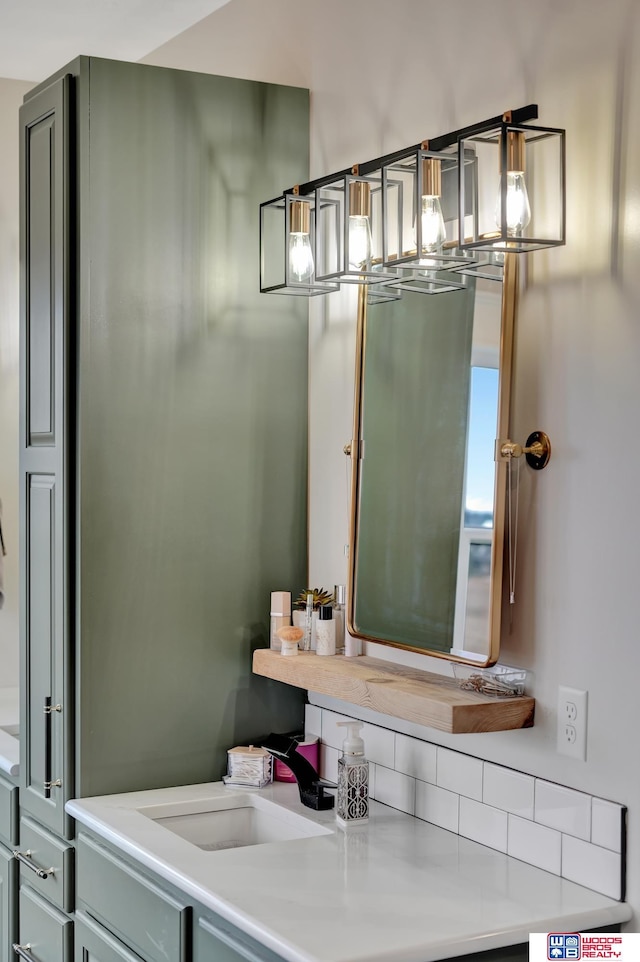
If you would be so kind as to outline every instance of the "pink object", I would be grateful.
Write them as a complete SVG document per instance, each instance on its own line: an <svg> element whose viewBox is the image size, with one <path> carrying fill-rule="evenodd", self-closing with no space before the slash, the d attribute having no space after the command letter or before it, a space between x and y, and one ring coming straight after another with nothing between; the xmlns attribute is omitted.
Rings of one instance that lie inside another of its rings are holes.
<svg viewBox="0 0 640 962"><path fill-rule="evenodd" d="M298 744L296 751L302 755L309 761L316 771L318 771L318 738L315 736L311 736ZM274 780L286 782L295 782L296 780L291 770L285 763L274 757Z"/></svg>

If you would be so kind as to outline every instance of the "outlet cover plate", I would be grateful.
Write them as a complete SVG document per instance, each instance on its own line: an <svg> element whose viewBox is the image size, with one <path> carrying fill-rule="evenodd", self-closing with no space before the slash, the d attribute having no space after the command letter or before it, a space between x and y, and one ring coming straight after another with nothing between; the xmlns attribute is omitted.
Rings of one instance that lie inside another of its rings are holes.
<svg viewBox="0 0 640 962"><path fill-rule="evenodd" d="M581 760L586 762L587 738L587 716L588 692L565 686L560 686L558 694L557 727L557 753Z"/></svg>

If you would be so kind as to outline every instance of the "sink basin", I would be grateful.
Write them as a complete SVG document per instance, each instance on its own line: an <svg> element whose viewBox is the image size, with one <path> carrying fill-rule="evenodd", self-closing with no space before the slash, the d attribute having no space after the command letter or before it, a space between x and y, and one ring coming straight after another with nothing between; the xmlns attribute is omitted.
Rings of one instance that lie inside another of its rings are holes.
<svg viewBox="0 0 640 962"><path fill-rule="evenodd" d="M196 803L156 806L145 809L138 809L140 813L150 818L158 825L205 851L211 852L240 847L286 841L301 838L332 834L332 830L318 824L260 796L248 794L244 796L235 795L210 799Z"/></svg>

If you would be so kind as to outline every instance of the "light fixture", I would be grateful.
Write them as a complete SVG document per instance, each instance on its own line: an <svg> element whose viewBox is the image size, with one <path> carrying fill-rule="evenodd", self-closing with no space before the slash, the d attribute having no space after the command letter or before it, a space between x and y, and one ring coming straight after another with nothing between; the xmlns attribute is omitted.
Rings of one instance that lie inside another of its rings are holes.
<svg viewBox="0 0 640 962"><path fill-rule="evenodd" d="M409 272L400 279L385 285L385 289L390 290L406 291L431 295L441 294L464 289L470 285L462 275L457 276L453 271L441 272L420 270Z"/></svg>
<svg viewBox="0 0 640 962"><path fill-rule="evenodd" d="M352 180L348 186L349 192L347 234L345 241L346 245L348 266L350 270L358 272L371 270L373 243L371 229L371 186L368 181Z"/></svg>
<svg viewBox="0 0 640 962"><path fill-rule="evenodd" d="M521 237L526 227L531 223L531 211L525 177L525 145L524 134L520 131L509 131L506 135L506 153L507 157L506 174L506 213L505 220L508 237ZM502 178L500 178L496 203L495 219L497 228L502 228ZM502 160L502 151L499 158Z"/></svg>
<svg viewBox="0 0 640 962"><path fill-rule="evenodd" d="M398 272L385 269L382 256L383 222L382 199L382 172L369 163L365 174L357 164L349 170L322 180L313 185L302 185L301 191L308 186L314 186L316 217L316 277L318 281L358 284L379 284L397 278Z"/></svg>
<svg viewBox="0 0 640 962"><path fill-rule="evenodd" d="M563 245L565 240L565 130L528 125L523 123L531 118L532 107L517 111L509 111L495 122L490 121L460 134L458 141L460 163L472 163L475 169L473 189L477 198L473 217L461 216L469 188L469 179L459 178L460 227L459 246L461 250L504 252L523 252Z"/></svg>
<svg viewBox="0 0 640 962"><path fill-rule="evenodd" d="M425 157L422 161L422 186L420 222L421 241L419 248L421 256L442 252L443 246L446 239L446 231L440 198L441 194L441 160L433 157Z"/></svg>
<svg viewBox="0 0 640 962"><path fill-rule="evenodd" d="M477 258L464 267L457 267L452 273L492 281L503 282L504 274L505 257L504 253L497 251L477 251L473 251Z"/></svg>
<svg viewBox="0 0 640 962"><path fill-rule="evenodd" d="M312 296L323 294L339 289L337 283L320 282L316 279L313 249L314 245L314 196L300 197L295 187L293 190L260 205L260 245L261 257L260 292Z"/></svg>
<svg viewBox="0 0 640 962"><path fill-rule="evenodd" d="M435 152L429 149L429 142L425 142L383 162L383 210L384 214L383 263L386 268L427 272L438 270L450 270L473 263L473 258L456 250L452 242L457 236L458 200L458 152Z"/></svg>
<svg viewBox="0 0 640 962"><path fill-rule="evenodd" d="M384 301L405 290L431 294L458 290L466 285L466 276L501 280L505 253L528 251L565 244L565 130L530 125L538 116L537 104L527 106L301 185L261 205L261 291L312 296L336 290L345 283L380 287L379 295L370 299Z"/></svg>
<svg viewBox="0 0 640 962"><path fill-rule="evenodd" d="M367 294L367 304L370 306L387 303L393 301L402 299L402 291L383 284L378 284L369 287Z"/></svg>
<svg viewBox="0 0 640 962"><path fill-rule="evenodd" d="M310 233L310 202L305 200L295 200L291 202L290 214L288 252L289 262L289 271L292 278L297 282L310 281L314 273L314 263Z"/></svg>

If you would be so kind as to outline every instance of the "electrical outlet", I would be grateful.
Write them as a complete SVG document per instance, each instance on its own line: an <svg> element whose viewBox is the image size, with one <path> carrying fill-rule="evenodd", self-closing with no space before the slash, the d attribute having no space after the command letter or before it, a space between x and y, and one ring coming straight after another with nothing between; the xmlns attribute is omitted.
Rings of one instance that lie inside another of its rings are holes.
<svg viewBox="0 0 640 962"><path fill-rule="evenodd" d="M587 735L587 710L588 692L564 686L560 686L558 696L557 727L557 752L581 760L586 760Z"/></svg>

